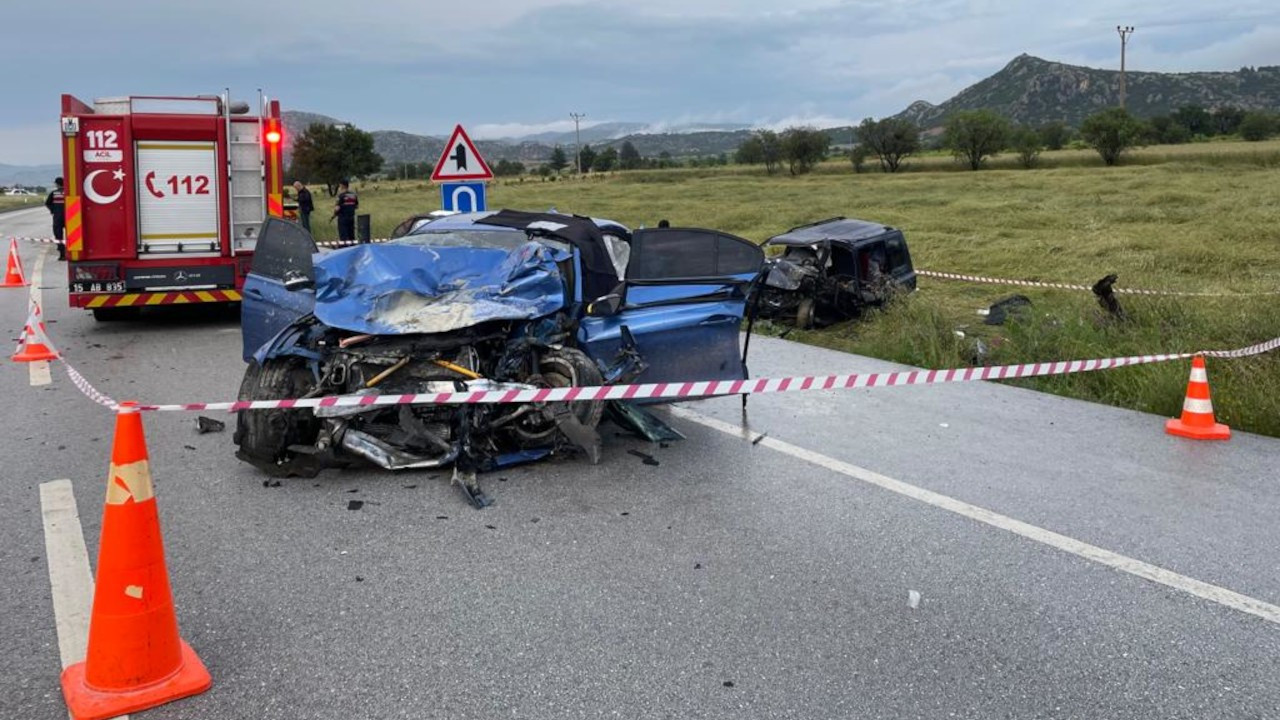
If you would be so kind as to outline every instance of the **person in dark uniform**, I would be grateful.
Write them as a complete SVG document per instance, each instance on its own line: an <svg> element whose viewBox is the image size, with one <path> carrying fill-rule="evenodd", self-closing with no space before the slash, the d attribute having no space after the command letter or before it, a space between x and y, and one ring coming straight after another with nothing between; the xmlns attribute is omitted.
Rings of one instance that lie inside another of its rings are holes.
<svg viewBox="0 0 1280 720"><path fill-rule="evenodd" d="M336 199L334 215L337 219L339 241L355 241L355 215L359 204L357 194L349 189L349 182L344 179L339 184L339 193Z"/></svg>
<svg viewBox="0 0 1280 720"><path fill-rule="evenodd" d="M314 210L314 204L311 192L306 187L301 181L296 181L292 184L297 194L298 212L298 216L299 224L310 233L310 215Z"/></svg>
<svg viewBox="0 0 1280 720"><path fill-rule="evenodd" d="M55 182L55 188L48 194L45 204L52 216L52 226L54 238L57 240L58 260L65 260L65 246L63 239L65 220L65 200L64 181L63 177L56 177Z"/></svg>

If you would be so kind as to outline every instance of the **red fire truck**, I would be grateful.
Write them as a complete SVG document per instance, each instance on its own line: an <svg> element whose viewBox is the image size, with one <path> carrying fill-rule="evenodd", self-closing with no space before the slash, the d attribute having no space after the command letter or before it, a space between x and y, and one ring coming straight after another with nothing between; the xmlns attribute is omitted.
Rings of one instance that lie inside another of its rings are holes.
<svg viewBox="0 0 1280 720"><path fill-rule="evenodd" d="M260 227L266 216L282 216L282 128L278 103L260 95L256 115L245 102L232 102L229 93L188 97L131 96L96 99L91 105L66 94L62 95L61 121L66 199L66 236L71 306L91 309L99 321L126 317L149 305L238 302Z"/></svg>

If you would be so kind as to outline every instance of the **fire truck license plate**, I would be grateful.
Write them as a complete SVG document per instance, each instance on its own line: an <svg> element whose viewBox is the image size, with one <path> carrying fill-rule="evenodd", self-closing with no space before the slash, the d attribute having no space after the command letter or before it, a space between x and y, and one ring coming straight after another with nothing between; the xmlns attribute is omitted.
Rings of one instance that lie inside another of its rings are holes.
<svg viewBox="0 0 1280 720"><path fill-rule="evenodd" d="M126 283L123 281L113 281L111 282L74 282L70 284L70 293L122 293L126 292Z"/></svg>

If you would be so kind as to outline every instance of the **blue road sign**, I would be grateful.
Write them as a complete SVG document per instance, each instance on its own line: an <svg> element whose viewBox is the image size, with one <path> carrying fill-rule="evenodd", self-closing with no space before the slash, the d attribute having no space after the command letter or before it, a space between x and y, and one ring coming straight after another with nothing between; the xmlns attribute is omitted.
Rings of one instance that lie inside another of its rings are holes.
<svg viewBox="0 0 1280 720"><path fill-rule="evenodd" d="M440 185L442 209L448 211L465 212L482 211L487 210L485 182L449 182Z"/></svg>

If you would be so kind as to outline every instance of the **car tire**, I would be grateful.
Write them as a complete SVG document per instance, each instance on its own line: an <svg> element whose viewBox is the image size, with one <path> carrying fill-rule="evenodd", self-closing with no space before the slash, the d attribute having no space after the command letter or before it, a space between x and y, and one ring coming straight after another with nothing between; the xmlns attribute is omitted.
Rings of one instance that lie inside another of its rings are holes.
<svg viewBox="0 0 1280 720"><path fill-rule="evenodd" d="M802 298L797 306L795 322L796 326L800 329L807 330L813 328L815 324L816 314L816 305L814 299L810 298Z"/></svg>
<svg viewBox="0 0 1280 720"><path fill-rule="evenodd" d="M576 348L563 347L544 354L539 363L540 384L546 387L598 386L603 385L603 377L597 364L584 353ZM570 403L571 409L581 424L590 428L597 427L602 417L605 405L604 401L582 401ZM548 439L556 432L554 426L535 429L521 428L517 425L516 432L524 441L536 441Z"/></svg>
<svg viewBox="0 0 1280 720"><path fill-rule="evenodd" d="M129 320L137 319L141 313L141 308L135 307L107 307L105 308L93 308L92 313L95 321L102 322L107 322Z"/></svg>
<svg viewBox="0 0 1280 720"><path fill-rule="evenodd" d="M233 440L239 447L236 456L274 477L314 477L322 468L308 457L289 451L290 445L313 445L319 433L319 421L310 409L279 409L245 410L237 413L237 425ZM261 364L251 362L245 373L238 396L241 401L298 398L310 389L311 375L300 358L285 357L270 359Z"/></svg>

